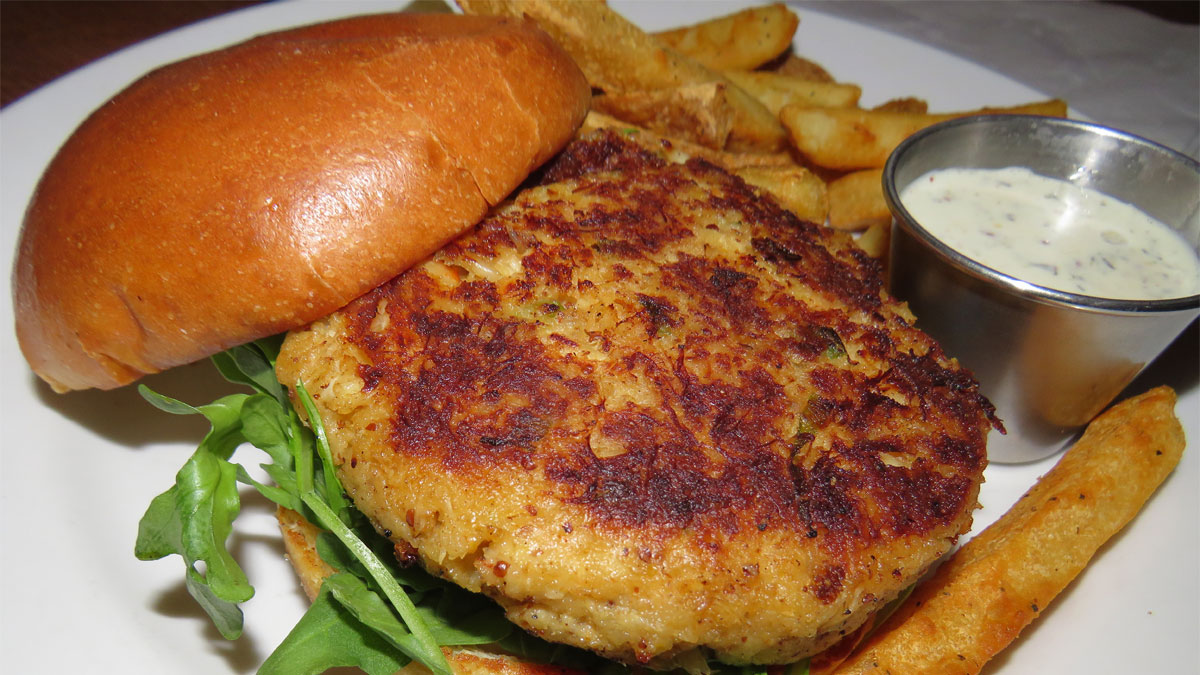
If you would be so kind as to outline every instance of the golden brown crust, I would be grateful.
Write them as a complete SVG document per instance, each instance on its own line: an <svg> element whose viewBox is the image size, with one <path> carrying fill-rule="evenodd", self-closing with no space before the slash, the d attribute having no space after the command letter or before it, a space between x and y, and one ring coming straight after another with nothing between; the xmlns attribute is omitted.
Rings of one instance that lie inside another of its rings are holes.
<svg viewBox="0 0 1200 675"><path fill-rule="evenodd" d="M969 542L923 584L856 654L835 672L839 674L976 673L1030 624L1084 567L1101 546L1133 517L1162 481L1175 469L1187 441L1174 412L1176 394L1168 387L1160 387L1116 405L1091 423L1079 441L1011 510Z"/></svg>
<svg viewBox="0 0 1200 675"><path fill-rule="evenodd" d="M276 366L281 382L304 381L321 413L344 487L378 530L415 548L429 570L496 599L514 622L537 635L633 663L656 666L706 650L731 662L792 662L835 641L921 574L969 524L983 468L988 408L972 379L911 324L911 316L883 291L876 265L845 237L800 221L734 177L703 161L670 164L608 132L573 144L542 174L547 184L529 191L420 265L305 330L290 333Z"/></svg>
<svg viewBox="0 0 1200 675"><path fill-rule="evenodd" d="M419 260L473 224L569 138L585 113L590 91L575 64L550 38L526 21L443 15L390 14L355 18L277 33L161 68L143 77L95 112L68 140L45 173L27 213L14 275L18 338L33 369L57 390L112 386L322 317Z"/></svg>

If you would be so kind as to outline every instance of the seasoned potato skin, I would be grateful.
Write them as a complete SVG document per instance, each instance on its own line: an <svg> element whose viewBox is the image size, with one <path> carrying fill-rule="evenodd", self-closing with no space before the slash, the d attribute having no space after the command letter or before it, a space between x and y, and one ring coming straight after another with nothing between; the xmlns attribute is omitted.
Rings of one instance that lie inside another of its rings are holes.
<svg viewBox="0 0 1200 675"><path fill-rule="evenodd" d="M537 635L631 663L661 668L702 653L733 663L786 663L822 650L911 583L969 527L986 460L985 437L995 418L973 379L913 324L913 316L883 290L878 265L846 236L804 223L740 180L698 159L671 163L607 131L572 144L542 175L468 235L329 318L288 336L277 365L281 382L305 381L325 424L344 486L384 535L414 550L428 570L497 599L514 622Z"/></svg>

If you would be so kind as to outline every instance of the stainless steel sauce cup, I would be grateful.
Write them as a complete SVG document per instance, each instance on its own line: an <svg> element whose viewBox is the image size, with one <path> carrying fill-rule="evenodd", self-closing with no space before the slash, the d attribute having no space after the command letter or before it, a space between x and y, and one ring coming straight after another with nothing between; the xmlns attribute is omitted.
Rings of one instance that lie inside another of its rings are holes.
<svg viewBox="0 0 1200 675"><path fill-rule="evenodd" d="M1032 116L988 115L951 120L925 129L906 139L891 155L884 169L883 186L893 217L889 272L890 292L910 304L919 326L940 342L947 353L974 372L1007 428L1007 434L991 433L988 454L993 462L1028 462L1048 457L1061 449L1200 314L1200 295L1161 300L1126 300L1086 296L1037 286L992 269L955 251L930 234L906 210L899 196L907 185L929 171L946 168L1000 168L1020 165L1044 176L1068 180L1129 203L1178 231L1193 249L1200 253L1200 166L1195 160L1131 134L1080 121Z"/></svg>

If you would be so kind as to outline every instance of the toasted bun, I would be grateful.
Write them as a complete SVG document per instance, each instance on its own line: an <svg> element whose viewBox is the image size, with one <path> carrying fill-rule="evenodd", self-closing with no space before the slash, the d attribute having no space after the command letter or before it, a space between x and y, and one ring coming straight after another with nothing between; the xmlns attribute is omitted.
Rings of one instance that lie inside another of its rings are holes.
<svg viewBox="0 0 1200 675"><path fill-rule="evenodd" d="M14 271L16 326L21 348L36 373L58 390L111 387L321 318L410 266L471 226L568 140L585 113L590 89L575 64L551 39L527 22L451 15L390 14L360 17L268 35L152 71L92 114L63 145L43 176L26 215Z"/></svg>
<svg viewBox="0 0 1200 675"><path fill-rule="evenodd" d="M317 552L316 545L319 530L296 512L285 508L278 508L277 515L288 560L297 573L303 589L310 600L315 599L325 578L334 573L334 569L322 560ZM528 662L512 655L489 651L483 648L460 648L442 648L455 675L584 675L581 671L555 666ZM403 675L425 675L430 671L414 661L399 672Z"/></svg>

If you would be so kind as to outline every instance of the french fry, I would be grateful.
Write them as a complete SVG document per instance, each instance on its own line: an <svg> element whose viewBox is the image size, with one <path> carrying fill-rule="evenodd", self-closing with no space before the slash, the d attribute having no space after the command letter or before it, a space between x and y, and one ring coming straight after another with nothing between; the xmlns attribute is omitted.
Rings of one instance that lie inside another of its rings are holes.
<svg viewBox="0 0 1200 675"><path fill-rule="evenodd" d="M833 169L850 170L882 167L891 151L903 140L920 129L945 120L977 114L1031 114L1053 116L1066 116L1066 102L1055 99L1023 105L939 114L927 114L843 108L815 108L798 105L788 105L781 111L780 116L797 150L815 164Z"/></svg>
<svg viewBox="0 0 1200 675"><path fill-rule="evenodd" d="M696 60L713 70L752 70L778 57L789 48L799 22L797 16L785 6L777 4L750 8L688 26L652 34L661 43Z"/></svg>
<svg viewBox="0 0 1200 675"><path fill-rule="evenodd" d="M766 71L722 71L724 76L759 100L769 110L777 116L785 105L794 104L824 107L857 107L862 88L854 84L810 81Z"/></svg>
<svg viewBox="0 0 1200 675"><path fill-rule="evenodd" d="M726 145L732 128L734 113L726 95L726 85L713 82L668 89L607 94L594 97L592 104L593 109L668 136L676 137L714 149L723 149Z"/></svg>
<svg viewBox="0 0 1200 675"><path fill-rule="evenodd" d="M569 52L593 86L609 92L638 91L674 88L682 85L719 81L720 77L700 63L664 47L648 34L598 0L576 0L568 2L553 0L455 0L466 13L531 18Z"/></svg>
<svg viewBox="0 0 1200 675"><path fill-rule="evenodd" d="M928 104L925 100L914 97L904 97L889 100L872 108L873 110L921 114L926 114L928 111Z"/></svg>
<svg viewBox="0 0 1200 675"><path fill-rule="evenodd" d="M914 591L905 603L835 672L839 675L894 673L977 673L987 661L1008 645L1088 563L1100 546L1130 521L1179 461L1186 442L1181 425L1174 415L1176 395L1169 387L1159 387L1116 405L1092 421L1079 441L1004 516L966 544Z"/></svg>
<svg viewBox="0 0 1200 675"><path fill-rule="evenodd" d="M775 64L768 68L769 71L803 80L810 81L831 83L837 80L820 64L804 57L793 54L789 54Z"/></svg>
<svg viewBox="0 0 1200 675"><path fill-rule="evenodd" d="M740 153L716 150L681 139L663 135L592 109L587 115L578 134L583 135L597 129L612 129L621 133L629 140L650 151L675 161L683 161L691 157L699 157L732 172L748 167L770 167L779 168L796 166L787 153Z"/></svg>
<svg viewBox="0 0 1200 675"><path fill-rule="evenodd" d="M727 87L725 95L733 113L733 124L728 138L727 150L777 152L785 147L787 136L777 117L751 96L718 73L691 59L660 44L657 40L598 0L576 0L569 2L549 0L455 0L466 13L531 18L570 54L583 71L592 85L609 93L670 89L690 84L723 83Z"/></svg>
<svg viewBox="0 0 1200 675"><path fill-rule="evenodd" d="M858 236L855 240L859 247L872 257L879 259L883 264L885 273L887 267L890 242L891 222L877 223L871 225Z"/></svg>
<svg viewBox="0 0 1200 675"><path fill-rule="evenodd" d="M867 169L849 173L828 183L829 213L829 225L836 229L850 231L862 231L873 225L890 223L891 214L883 195L882 182L882 169Z"/></svg>
<svg viewBox="0 0 1200 675"><path fill-rule="evenodd" d="M786 167L746 167L732 171L748 183L769 193L785 208L793 212L802 219L822 225L826 220L829 205L824 181L803 167L793 165Z"/></svg>

